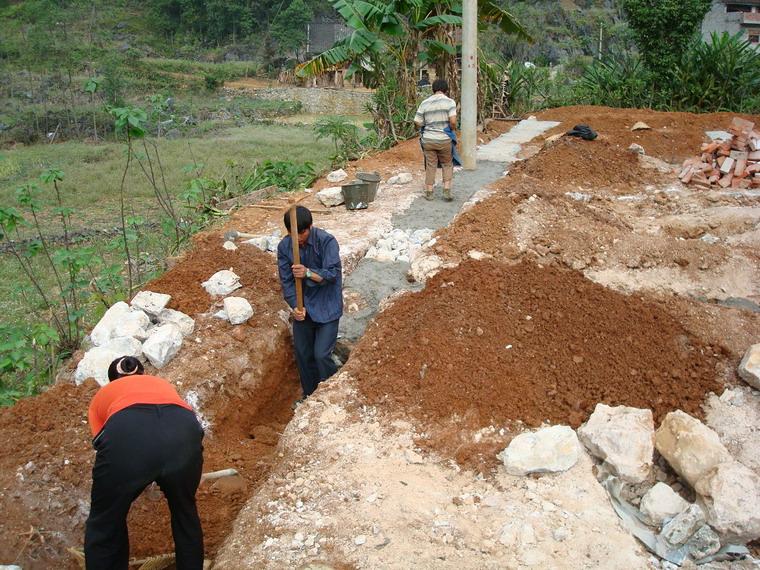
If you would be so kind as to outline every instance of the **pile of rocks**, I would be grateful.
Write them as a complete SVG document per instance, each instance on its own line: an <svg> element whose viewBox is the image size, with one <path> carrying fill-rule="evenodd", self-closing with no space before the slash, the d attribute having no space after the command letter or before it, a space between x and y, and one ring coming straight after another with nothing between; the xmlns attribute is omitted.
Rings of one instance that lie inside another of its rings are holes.
<svg viewBox="0 0 760 570"><path fill-rule="evenodd" d="M89 338L93 346L86 353L78 365L74 375L74 381L78 384L91 377L96 379L102 386L108 383L107 370L110 363L120 356L132 356L148 361L155 367L160 369L174 357L182 346L183 338L194 331L194 320L184 313L166 308L171 298L169 295L147 291L140 291L132 300L130 304L119 302L110 307L92 331Z"/></svg>
<svg viewBox="0 0 760 570"><path fill-rule="evenodd" d="M237 325L245 323L254 313L254 311L248 300L242 297L228 296L236 290L242 287L239 276L230 269L218 271L207 281L201 284L211 297L224 297L222 310L218 311L214 316L223 320L229 321L232 325Z"/></svg>
<svg viewBox="0 0 760 570"><path fill-rule="evenodd" d="M263 235L254 237L243 242L244 243L255 245L255 246L264 251L273 253L277 251L277 247L282 238L281 231L276 229L269 235Z"/></svg>
<svg viewBox="0 0 760 570"><path fill-rule="evenodd" d="M554 426L516 436L499 456L509 473L515 475L563 471L571 468L578 460L582 442L588 452L600 462L599 476L625 526L651 550L671 562L680 564L686 560L707 561L729 545L741 545L760 538L760 477L752 470L732 457L715 432L698 420L679 410L669 413L655 432L652 411L622 406L612 407L599 403L588 421L575 432L568 426ZM655 449L681 479L670 485L666 484L667 476L653 464ZM683 495L696 498L691 503Z"/></svg>
<svg viewBox="0 0 760 570"><path fill-rule="evenodd" d="M425 247L431 246L436 241L432 238L433 230L426 228L414 230L407 230L395 229L383 235L366 253L367 258L374 259L385 262L392 262L396 261L405 262L411 262L416 256L419 251Z"/></svg>

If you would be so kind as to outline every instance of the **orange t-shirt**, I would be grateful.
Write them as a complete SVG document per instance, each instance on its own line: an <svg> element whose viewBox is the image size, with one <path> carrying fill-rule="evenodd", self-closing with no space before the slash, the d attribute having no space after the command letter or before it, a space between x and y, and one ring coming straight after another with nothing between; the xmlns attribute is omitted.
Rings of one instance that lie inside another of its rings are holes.
<svg viewBox="0 0 760 570"><path fill-rule="evenodd" d="M102 387L93 398L89 407L88 417L93 436L97 435L110 417L119 411L135 404L172 404L180 406L192 411L192 407L182 400L174 387L166 380L158 377L147 375L133 375L120 378Z"/></svg>

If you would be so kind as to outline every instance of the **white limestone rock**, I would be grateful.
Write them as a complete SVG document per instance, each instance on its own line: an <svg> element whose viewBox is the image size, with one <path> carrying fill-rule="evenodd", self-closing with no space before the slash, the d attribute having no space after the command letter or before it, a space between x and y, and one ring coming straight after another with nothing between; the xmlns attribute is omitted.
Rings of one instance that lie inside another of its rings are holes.
<svg viewBox="0 0 760 570"><path fill-rule="evenodd" d="M578 461L580 449L578 439L574 430L567 426L552 426L532 432L520 434L511 441L508 447L499 454L498 458L502 460L508 473L515 475L526 475L530 473L555 472L565 471L571 468Z"/></svg>
<svg viewBox="0 0 760 570"><path fill-rule="evenodd" d="M668 485L658 481L642 498L640 504L640 509L643 515L654 525L659 527L665 520L672 518L684 511L690 505Z"/></svg>
<svg viewBox="0 0 760 570"><path fill-rule="evenodd" d="M179 327L172 323L167 323L155 328L143 345L143 353L153 366L159 369L166 365L177 353L180 349L183 341L183 337Z"/></svg>
<svg viewBox="0 0 760 570"><path fill-rule="evenodd" d="M210 296L224 296L228 295L237 289L242 287L239 281L240 277L231 270L222 270L217 272L206 281L201 284Z"/></svg>
<svg viewBox="0 0 760 570"><path fill-rule="evenodd" d="M705 475L719 464L732 459L727 449L722 445L717 434L698 420L680 410L676 410L666 416L655 435L655 447L677 473L683 477L692 487Z"/></svg>
<svg viewBox="0 0 760 570"><path fill-rule="evenodd" d="M738 371L740 377L748 384L757 390L760 390L760 343L751 346L746 352L739 366Z"/></svg>
<svg viewBox="0 0 760 570"><path fill-rule="evenodd" d="M257 247L263 251L269 251L270 245L270 236L259 236L247 240L243 243L251 244Z"/></svg>
<svg viewBox="0 0 760 570"><path fill-rule="evenodd" d="M254 311L248 300L240 297L228 297L224 299L224 310L230 323L236 325L246 322L254 313Z"/></svg>
<svg viewBox="0 0 760 570"><path fill-rule="evenodd" d="M135 296L130 303L132 307L142 310L148 315L152 317L157 317L166 306L171 299L171 295L146 291L140 291Z"/></svg>
<svg viewBox="0 0 760 570"><path fill-rule="evenodd" d="M622 406L612 407L599 403L587 422L578 429L578 436L591 453L602 460L609 466L611 471L625 481L632 483L640 483L646 480L651 471L654 447L654 424L651 410Z"/></svg>
<svg viewBox="0 0 760 570"><path fill-rule="evenodd" d="M405 172L396 175L392 177L388 180L388 184L395 185L400 185L407 184L412 182L413 178L412 174Z"/></svg>
<svg viewBox="0 0 760 570"><path fill-rule="evenodd" d="M233 241L228 240L223 243L223 247L225 250L232 251L236 251L238 248Z"/></svg>
<svg viewBox="0 0 760 570"><path fill-rule="evenodd" d="M443 268L444 264L443 260L435 254L420 254L412 261L410 271L415 281L419 283L425 283L427 279L433 276Z"/></svg>
<svg viewBox="0 0 760 570"><path fill-rule="evenodd" d="M184 313L171 309L164 309L158 316L158 324L171 323L178 327L183 336L188 336L193 333L195 323L193 319Z"/></svg>
<svg viewBox="0 0 760 570"><path fill-rule="evenodd" d="M87 351L82 359L78 364L74 376L74 381L78 385L88 378L93 378L102 386L108 384L108 367L114 360L123 356L143 357L142 344L139 340L129 337L118 337L110 340L101 346L96 346Z"/></svg>
<svg viewBox="0 0 760 570"><path fill-rule="evenodd" d="M344 196L341 187L337 186L335 187L328 187L316 193L317 198L324 206L329 207L340 206L338 205L344 204Z"/></svg>
<svg viewBox="0 0 760 570"><path fill-rule="evenodd" d="M664 539L672 546L678 546L683 544L700 528L705 524L705 515L699 505L695 504L691 504L687 509L677 515L663 526L661 534Z"/></svg>
<svg viewBox="0 0 760 570"><path fill-rule="evenodd" d="M348 175L346 171L342 169L338 169L329 173L326 178L329 182L333 183L337 183L342 181L346 179Z"/></svg>
<svg viewBox="0 0 760 570"><path fill-rule="evenodd" d="M724 538L731 542L745 543L760 538L760 477L752 470L737 461L728 461L720 464L697 482L695 489L698 494L698 501L703 506L708 523Z"/></svg>
<svg viewBox="0 0 760 570"><path fill-rule="evenodd" d="M113 338L122 337L133 337L143 341L148 335L148 330L151 325L150 318L142 310L130 308L127 303L120 301L109 308L89 335L94 346L102 346Z"/></svg>

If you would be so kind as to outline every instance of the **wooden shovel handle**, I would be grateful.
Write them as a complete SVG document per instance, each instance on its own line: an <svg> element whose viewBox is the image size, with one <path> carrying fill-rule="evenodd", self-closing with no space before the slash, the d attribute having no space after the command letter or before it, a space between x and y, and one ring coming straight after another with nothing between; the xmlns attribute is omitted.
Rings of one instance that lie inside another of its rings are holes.
<svg viewBox="0 0 760 570"><path fill-rule="evenodd" d="M293 259L293 264L300 264L300 257L298 241L298 233L296 209L297 205L292 205L289 212L290 218L290 231L292 243ZM295 278L296 297L298 310L302 310L304 306L303 303L303 297L302 278Z"/></svg>

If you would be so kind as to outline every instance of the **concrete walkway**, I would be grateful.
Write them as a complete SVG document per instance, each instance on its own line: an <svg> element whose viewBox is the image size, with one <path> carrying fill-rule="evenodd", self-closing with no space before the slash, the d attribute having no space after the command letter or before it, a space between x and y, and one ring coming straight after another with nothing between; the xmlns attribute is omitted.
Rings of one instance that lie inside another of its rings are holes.
<svg viewBox="0 0 760 570"><path fill-rule="evenodd" d="M507 133L480 147L477 152L478 166L475 171L461 171L455 174L452 194L454 199L451 203L443 201L440 189L436 188L434 201L427 201L421 196L417 197L404 212L395 214L391 219L393 228L407 231L427 228L434 230L447 226L462 209L476 194L482 197L484 188L504 175L505 168L516 160L522 145L559 124L549 121L526 120L520 122ZM409 282L406 277L411 263L398 261L388 262L364 257L345 280L344 289L350 299L360 298L362 303L357 303L359 310L348 303L340 324L339 342L344 348L342 352L362 336L368 324L377 312L381 301L391 295L408 290L420 290L424 285Z"/></svg>

